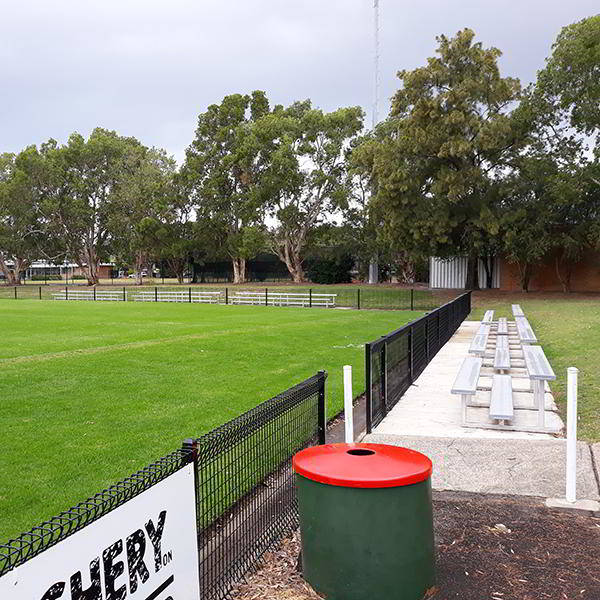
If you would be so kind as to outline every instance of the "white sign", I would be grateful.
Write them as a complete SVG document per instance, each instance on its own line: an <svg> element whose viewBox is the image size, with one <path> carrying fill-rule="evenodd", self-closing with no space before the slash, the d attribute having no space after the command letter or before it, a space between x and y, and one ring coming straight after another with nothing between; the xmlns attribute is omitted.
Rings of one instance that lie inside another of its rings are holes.
<svg viewBox="0 0 600 600"><path fill-rule="evenodd" d="M173 474L136 497L0 578L0 600L200 600L196 531L196 513L193 463Z"/></svg>

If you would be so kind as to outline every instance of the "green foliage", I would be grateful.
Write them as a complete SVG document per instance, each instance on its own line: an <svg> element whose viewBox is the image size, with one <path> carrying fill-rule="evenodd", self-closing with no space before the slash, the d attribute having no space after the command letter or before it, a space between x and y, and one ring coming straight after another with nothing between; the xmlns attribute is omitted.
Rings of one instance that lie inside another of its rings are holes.
<svg viewBox="0 0 600 600"><path fill-rule="evenodd" d="M220 105L212 105L199 116L195 139L187 150L181 180L183 189L194 205L198 218L206 223L222 239L225 250L232 259L236 282L246 281L245 261L254 256L263 248L258 230L262 227L264 211L264 197L262 183L270 148L254 135L252 124L271 111L264 91L255 91L250 95L235 94L225 97Z"/></svg>
<svg viewBox="0 0 600 600"><path fill-rule="evenodd" d="M600 15L595 15L563 28L553 45L553 51L545 67L538 75L536 92L547 104L546 109L563 111L563 115L576 130L591 135L600 130Z"/></svg>
<svg viewBox="0 0 600 600"><path fill-rule="evenodd" d="M329 251L321 251L319 255L312 254L307 257L306 262L306 270L308 277L312 282L320 284L329 284L348 283L352 282L351 271L354 265L354 259L350 254L337 252L334 249Z"/></svg>
<svg viewBox="0 0 600 600"><path fill-rule="evenodd" d="M501 77L497 65L500 51L474 42L474 33L466 28L451 39L440 35L436 57L430 58L424 67L397 73L403 84L393 98L391 115L382 139L374 147L370 142L365 153L372 153L373 177L377 182L375 206L383 217L386 238L409 255L421 256L425 254L443 256L463 254L473 257L490 254L500 227L498 211L501 204L498 181L512 152L522 141L521 132L511 117L511 105L520 98L519 80Z"/></svg>
<svg viewBox="0 0 600 600"><path fill-rule="evenodd" d="M304 277L303 256L310 232L326 218L346 207L351 193L346 180L347 165L345 159L345 149L362 128L363 111L360 107L341 108L328 114L313 108L310 101L296 102L286 109L279 107L258 121L255 126L257 137L273 147L265 174L268 213L278 222L272 231L271 246L286 265L294 281L302 281Z"/></svg>

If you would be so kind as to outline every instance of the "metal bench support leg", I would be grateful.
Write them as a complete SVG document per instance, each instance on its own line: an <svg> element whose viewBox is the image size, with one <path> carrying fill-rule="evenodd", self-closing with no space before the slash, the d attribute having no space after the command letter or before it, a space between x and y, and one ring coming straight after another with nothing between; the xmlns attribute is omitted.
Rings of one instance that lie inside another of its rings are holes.
<svg viewBox="0 0 600 600"><path fill-rule="evenodd" d="M534 392L534 401L538 408L538 423L539 427L543 429L545 426L545 388L543 380L533 380Z"/></svg>
<svg viewBox="0 0 600 600"><path fill-rule="evenodd" d="M462 424L465 425L467 420L467 411L468 397L465 393L461 395L462 405Z"/></svg>

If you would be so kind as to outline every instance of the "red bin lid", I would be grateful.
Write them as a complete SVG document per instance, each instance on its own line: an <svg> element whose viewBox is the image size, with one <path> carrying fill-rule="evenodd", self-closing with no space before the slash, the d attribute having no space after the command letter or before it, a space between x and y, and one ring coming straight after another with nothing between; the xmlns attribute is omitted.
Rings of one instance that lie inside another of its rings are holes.
<svg viewBox="0 0 600 600"><path fill-rule="evenodd" d="M432 462L428 457L414 450L390 445L361 443L363 444L332 444L310 447L297 453L292 460L295 472L311 480L326 484L344 487L371 488L399 487L421 482L430 477L432 472Z"/></svg>

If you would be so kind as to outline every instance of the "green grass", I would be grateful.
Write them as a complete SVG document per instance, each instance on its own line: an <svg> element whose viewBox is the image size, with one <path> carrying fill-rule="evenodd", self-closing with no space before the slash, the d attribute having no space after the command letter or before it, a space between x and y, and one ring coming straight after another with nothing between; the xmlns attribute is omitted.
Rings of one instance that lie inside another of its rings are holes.
<svg viewBox="0 0 600 600"><path fill-rule="evenodd" d="M0 345L0 421L3 425L0 467L0 540L7 539L82 500L176 448L185 437L198 436L322 369L329 370L327 397L329 416L337 413L343 405L341 366L352 363L355 394L364 390L364 343L396 328L421 314L413 312L358 311L175 304L60 302L0 299L1 340Z"/></svg>
<svg viewBox="0 0 600 600"><path fill-rule="evenodd" d="M578 435L580 439L596 442L600 441L600 301L576 297L570 298L549 296L545 298L535 297L530 299L523 294L500 300L496 297L488 299L483 294L477 297L477 306L469 318L480 319L486 309L495 309L495 318L504 316L512 319L511 303L519 303L524 311L557 376L557 381L551 386L564 418L566 411L566 371L568 367L575 366L580 370L578 400L579 416Z"/></svg>

